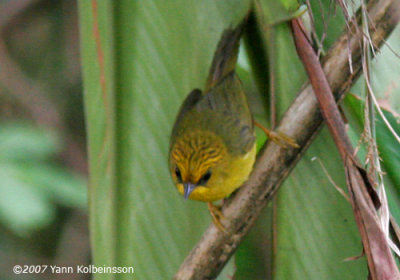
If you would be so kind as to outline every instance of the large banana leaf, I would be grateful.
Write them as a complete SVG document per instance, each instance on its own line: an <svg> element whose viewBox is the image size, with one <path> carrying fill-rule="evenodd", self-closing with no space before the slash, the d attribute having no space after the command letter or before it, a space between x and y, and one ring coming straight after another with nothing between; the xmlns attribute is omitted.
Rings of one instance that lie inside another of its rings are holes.
<svg viewBox="0 0 400 280"><path fill-rule="evenodd" d="M188 92L194 88L202 88L220 35L224 28L237 24L246 14L250 1L231 0L221 1L163 1L159 0L139 1L88 1L79 1L85 93L85 102L91 179L89 195L92 250L95 265L134 266L136 279L170 279L211 220L203 203L183 200L177 193L168 175L167 160L169 135L178 107ZM318 157L338 185L345 188L343 169L333 143L327 131L323 131L281 189L273 209L269 208L239 250L236 260L238 279L365 279L367 272L365 260L343 262L344 258L361 254L361 243L350 206L330 183L321 166L311 157ZM295 51L289 27L284 21L290 17L298 7L297 1L271 1L258 1L265 17L257 18L266 22L260 29L263 36L263 44L256 46L248 40L246 48L255 58L266 58L257 72L257 61L241 57L240 73L257 117L266 119L266 103L266 92L255 88L255 83L267 83L274 77L278 117L283 113L306 79ZM327 49L344 26L343 18L337 16L328 25ZM96 274L96 279L132 278L132 275L117 275ZM318 33L323 31L319 6L314 10ZM220 278L228 279L235 273L230 265ZM330 1L322 1L326 13Z"/></svg>
<svg viewBox="0 0 400 280"><path fill-rule="evenodd" d="M202 88L220 35L224 28L236 24L243 18L249 7L249 1L80 1L82 52L85 88L85 106L89 139L90 181L90 222L94 261L94 265L134 266L137 279L168 279L172 276L211 220L204 203L183 200L171 182L167 166L168 144L171 127L180 104L188 92L196 87ZM98 279L109 279L114 276L97 274ZM132 275L121 275L129 279Z"/></svg>

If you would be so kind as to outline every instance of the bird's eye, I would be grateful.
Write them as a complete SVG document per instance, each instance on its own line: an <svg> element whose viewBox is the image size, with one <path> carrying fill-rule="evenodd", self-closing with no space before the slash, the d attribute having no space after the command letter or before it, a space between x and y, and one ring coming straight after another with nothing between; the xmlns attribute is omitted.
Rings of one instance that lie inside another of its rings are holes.
<svg viewBox="0 0 400 280"><path fill-rule="evenodd" d="M198 184L201 185L206 185L211 176L211 171L209 171L211 170L207 171L199 181Z"/></svg>
<svg viewBox="0 0 400 280"><path fill-rule="evenodd" d="M179 182L182 182L182 178L181 173L178 167L176 167L175 170L175 174Z"/></svg>

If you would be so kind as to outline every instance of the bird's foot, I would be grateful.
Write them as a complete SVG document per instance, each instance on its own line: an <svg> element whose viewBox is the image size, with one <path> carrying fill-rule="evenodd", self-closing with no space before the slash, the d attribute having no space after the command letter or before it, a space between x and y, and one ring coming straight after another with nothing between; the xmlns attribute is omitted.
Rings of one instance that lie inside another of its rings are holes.
<svg viewBox="0 0 400 280"><path fill-rule="evenodd" d="M295 148L299 148L299 146L294 139L288 136L281 132L277 131L277 132L270 130L266 128L258 122L254 121L254 124L264 131L267 137L277 144L284 148L288 148L291 147Z"/></svg>
<svg viewBox="0 0 400 280"><path fill-rule="evenodd" d="M208 202L208 209L212 217L213 221L213 222L218 229L224 232L226 232L226 230L224 226L222 225L221 220L226 218L222 214L221 210L221 206L217 206L213 204L210 202Z"/></svg>

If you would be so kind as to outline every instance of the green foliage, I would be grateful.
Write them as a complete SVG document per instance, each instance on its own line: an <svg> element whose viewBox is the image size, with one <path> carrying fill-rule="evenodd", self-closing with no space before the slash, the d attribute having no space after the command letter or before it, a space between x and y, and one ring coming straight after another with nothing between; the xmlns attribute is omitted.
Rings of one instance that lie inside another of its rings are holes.
<svg viewBox="0 0 400 280"><path fill-rule="evenodd" d="M83 179L67 171L53 162L53 158L60 149L62 144L56 135L45 129L36 127L27 123L18 122L14 123L0 123L0 179L0 222L18 235L26 236L52 223L56 215L57 206L86 208L86 198L85 183Z"/></svg>
<svg viewBox="0 0 400 280"><path fill-rule="evenodd" d="M238 270L238 279L339 279L357 279L367 273L364 259L356 262L342 262L345 258L358 255L361 250L361 244L352 214L351 206L335 189L330 182L319 162L323 164L336 184L346 189L343 167L333 142L328 132L323 130L295 168L278 193L273 208L263 212L263 216L239 250L236 259ZM277 98L276 106L278 119L294 99L296 94L306 80L303 67L297 56L290 29L285 22L273 26L271 31L264 33L264 40L268 48L269 70L273 73L275 80L274 88ZM252 263L246 262L255 256L257 260L263 259L262 263L266 264L267 269L252 269ZM332 33L337 34L345 26L343 21L335 26L329 25L328 34ZM261 2L264 11L269 9L267 2ZM317 24L322 24L319 14L315 13ZM260 246L271 253L260 253ZM315 156L319 161L311 161ZM272 12L267 11L272 16L276 15ZM334 37L330 37L330 41L334 41Z"/></svg>
<svg viewBox="0 0 400 280"><path fill-rule="evenodd" d="M351 262L342 262L345 258L358 255L361 250L361 243L350 206L333 187L323 169L317 161L311 162L312 158L317 157L340 188L346 189L343 168L329 133L325 129L312 145L279 192L275 204L274 222L272 226L270 219L272 209L264 213L264 222L260 221L239 250L237 255L238 279L270 278L277 279L361 279L366 277L367 269L364 259ZM276 78L275 92L278 97L277 104L278 114L282 114L291 101L291 94L298 91L305 79L291 40L291 35L285 24L274 26L274 30L266 33L266 41L279 46L272 51L273 57L269 63ZM377 95L395 101L398 96L392 92L399 89L395 82L400 76L397 60L389 50L384 47L381 54L372 64L372 81ZM318 34L327 33L327 38L323 46L326 51L345 26L341 15L334 17L328 14L330 1L323 1L324 18L331 17L328 25L325 28L318 4L313 2L314 17ZM385 166L397 157L384 151L398 150L398 144L378 118L377 125L377 139L382 158L386 154L389 158L383 161ZM393 186L397 185L385 179L392 213L398 220L398 193L393 192ZM264 258L265 268L255 269L251 267L254 263L248 263L255 255L258 263ZM388 43L398 46L398 27ZM260 252L260 245L265 251L275 247L274 255ZM270 245L265 239L265 234L273 231L276 238L269 237ZM362 114L363 110L359 107L351 109L352 113ZM388 172L387 179L397 175L397 171ZM356 133L350 129L350 135L360 135L360 129ZM392 108L396 108L399 102L390 102ZM390 167L398 169L399 163L390 164ZM382 141L391 137L391 144ZM387 69L391 69L390 76ZM274 268L267 268L270 264Z"/></svg>
<svg viewBox="0 0 400 280"><path fill-rule="evenodd" d="M90 169L90 223L95 265L134 266L137 279L170 279L187 254L199 239L211 220L203 203L182 200L171 182L167 166L169 136L174 119L180 104L190 90L203 87L217 42L224 28L235 25L244 16L249 5L249 1L162 1L152 0L138 4L133 1L98 1L94 8L89 1L80 1L81 39L85 89L85 107L88 130ZM333 187L318 161L310 161L315 156L321 161L336 184L346 189L343 168L328 131L323 130L279 192L274 207L268 208L239 250L236 259L237 279L361 279L367 276L367 268L364 259L351 262L342 262L346 258L361 254L361 243L350 205ZM297 57L288 24L280 21L297 12L297 1L285 1L281 3L260 2L272 26L262 24L263 36L262 54L257 57L267 57L261 72L254 69L255 62L240 54L238 71L249 96L249 101L257 119L266 122L268 110L266 92L256 86L255 80L269 80L268 71L274 74L278 118L282 115L306 80L302 65ZM327 28L326 49L330 45L345 26L342 15L331 20ZM313 8L319 35L324 30L320 8ZM220 277L226 279L233 274L232 264ZM248 53L257 52L249 41L245 48ZM324 11L329 11L330 0L322 1ZM107 275L96 275L97 279L112 279ZM121 275L122 280L132 275Z"/></svg>
<svg viewBox="0 0 400 280"><path fill-rule="evenodd" d="M377 145L381 160L381 165L384 172L383 176L384 180L385 189L387 193L391 213L397 221L400 221L400 177L398 171L400 164L399 144L398 142L380 115L376 113L376 135ZM354 133L352 138L354 145L358 144L361 138L354 135L361 135L364 122L364 110L365 102L359 98L349 94L344 101L344 107L350 123L357 133ZM398 122L399 118L397 118L390 112L383 110L384 115L397 135L400 135L400 126ZM365 159L366 152L362 149L361 153L361 158Z"/></svg>
<svg viewBox="0 0 400 280"><path fill-rule="evenodd" d="M44 129L39 129L26 123L3 123L0 132L0 159L4 160L19 161L37 161L44 160L55 154L60 147L59 139L49 131L45 131Z"/></svg>
<svg viewBox="0 0 400 280"><path fill-rule="evenodd" d="M90 170L90 193L91 231L95 264L115 264L135 267L136 276L141 279L162 279L171 277L211 220L205 204L182 200L171 182L167 167L168 141L171 127L180 104L191 89L203 87L214 50L221 32L226 26L237 24L243 17L248 7L249 1L145 1L138 5L133 1L122 1L114 6L108 1L97 1L98 24L94 22L93 9L89 1L80 1L82 52L85 87L85 104L88 127ZM98 26L101 46L97 44L93 29ZM99 47L103 51L104 69L100 68ZM106 89L100 87L101 75L105 78ZM97 275L98 279L108 279L107 275ZM110 31L114 22L115 32ZM182 24L191 21L196 24ZM130 278L130 274L120 276Z"/></svg>
<svg viewBox="0 0 400 280"><path fill-rule="evenodd" d="M383 113L398 136L400 135L400 118L399 114L400 110L400 88L398 83L400 76L400 69L398 66L398 56L392 51L400 49L400 27L397 27L387 41L387 45L382 48L370 65L371 72L370 77L373 92L377 99L383 106ZM399 144L392 133L387 126L378 112L375 112L376 141L382 166L384 172L383 176L391 212L398 223L400 220L400 175L398 171L400 164ZM364 122L365 92L365 79L361 77L351 92L357 96L350 95L346 97L343 108L344 108L350 124L354 131L352 139L355 146L358 144L361 135L363 131ZM364 153L360 153L362 159L365 159L365 150ZM361 147L361 152L363 151L363 147Z"/></svg>

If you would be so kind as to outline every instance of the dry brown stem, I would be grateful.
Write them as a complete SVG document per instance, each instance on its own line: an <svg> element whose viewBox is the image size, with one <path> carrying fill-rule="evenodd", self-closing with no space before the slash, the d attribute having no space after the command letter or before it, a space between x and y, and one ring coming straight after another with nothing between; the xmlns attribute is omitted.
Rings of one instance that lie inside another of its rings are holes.
<svg viewBox="0 0 400 280"><path fill-rule="evenodd" d="M298 96L286 113L277 129L292 138L300 145L300 149L285 149L269 141L263 148L259 155L250 178L240 189L238 193L228 200L222 209L225 218L224 223L227 233L221 232L212 223L208 228L201 239L187 257L173 279L214 279L219 273L252 226L263 208L270 200L317 134L322 124L322 116L318 108L318 104L311 86L307 85ZM361 69L361 46L362 34L360 13L357 13L357 19L351 21L346 31L335 43L324 58L322 64L327 80L336 100L340 100L359 76ZM400 5L398 0L370 0L368 6L370 20L374 23L374 27L370 27L371 41L375 47L379 47L389 35L399 21L400 15ZM349 65L349 52L352 59L352 69Z"/></svg>
<svg viewBox="0 0 400 280"><path fill-rule="evenodd" d="M354 149L346 132L344 122L341 117L336 103L329 85L317 56L314 51L306 36L300 19L295 19L291 21L297 51L303 63L316 96L323 116L338 149L343 161L350 198L356 222L358 226L364 247L364 251L367 258L371 279L376 280L383 279L387 280L394 279L400 279L400 275L392 254L384 232L379 221L378 215L375 207L379 204L375 191L372 187L373 183L367 175L366 169L361 168L356 158L353 157L354 153Z"/></svg>

